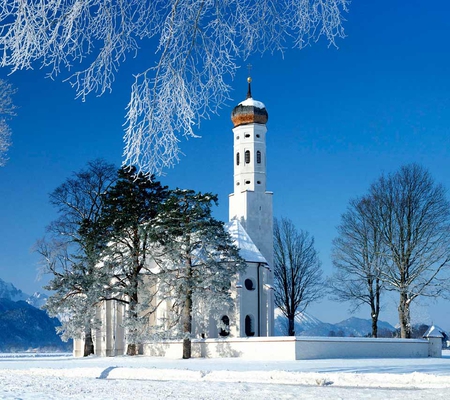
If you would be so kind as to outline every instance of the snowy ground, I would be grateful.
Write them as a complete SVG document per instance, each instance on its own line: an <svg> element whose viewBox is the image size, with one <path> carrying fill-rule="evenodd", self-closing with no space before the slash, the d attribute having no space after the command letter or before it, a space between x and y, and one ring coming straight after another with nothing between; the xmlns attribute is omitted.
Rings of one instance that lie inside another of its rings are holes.
<svg viewBox="0 0 450 400"><path fill-rule="evenodd" d="M0 399L144 399L322 399L409 399L450 399L450 351L445 351L442 359L351 359L278 362L248 361L236 359L207 359L173 360L145 357L86 358L76 359L66 355L51 356L0 354Z"/></svg>

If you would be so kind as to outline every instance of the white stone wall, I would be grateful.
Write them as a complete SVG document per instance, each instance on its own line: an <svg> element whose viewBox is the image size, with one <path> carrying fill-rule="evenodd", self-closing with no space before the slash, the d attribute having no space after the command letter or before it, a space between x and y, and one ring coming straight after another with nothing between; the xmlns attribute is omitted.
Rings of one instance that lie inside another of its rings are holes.
<svg viewBox="0 0 450 400"><path fill-rule="evenodd" d="M258 249L267 261L270 267L273 265L273 208L272 204L273 192L258 192L245 190L247 191L235 192L229 196L229 214L230 220L237 219L244 228Z"/></svg>
<svg viewBox="0 0 450 400"><path fill-rule="evenodd" d="M330 338L296 337L260 337L256 338L240 338L193 340L192 345L192 357L205 357L209 358L228 357L236 357L255 360L290 360L348 358L424 358L428 357L430 343L426 340L418 339L385 339L363 338ZM170 358L182 358L182 341L169 341L159 343L150 343L143 346L144 355L153 356L160 356ZM441 356L436 353L436 357Z"/></svg>
<svg viewBox="0 0 450 400"><path fill-rule="evenodd" d="M267 130L265 125L261 124L248 124L241 125L233 129L234 141L234 192L248 190L266 192L266 134ZM250 162L246 162L246 153L248 150L250 157ZM258 151L260 154L260 163L258 163L257 155ZM239 166L236 162L239 153Z"/></svg>

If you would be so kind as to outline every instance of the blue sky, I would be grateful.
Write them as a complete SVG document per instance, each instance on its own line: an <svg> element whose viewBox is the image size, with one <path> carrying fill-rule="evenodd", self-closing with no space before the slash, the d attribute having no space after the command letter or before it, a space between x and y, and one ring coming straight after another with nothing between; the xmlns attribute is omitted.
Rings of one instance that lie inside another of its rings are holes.
<svg viewBox="0 0 450 400"><path fill-rule="evenodd" d="M246 63L253 63L253 97L265 103L269 114L267 142L268 162L268 190L274 191L274 215L291 218L298 228L307 230L315 237L325 273L331 273L330 248L337 226L350 198L364 194L371 183L383 172L393 171L406 163L417 162L428 168L436 180L450 189L449 131L450 127L450 64L448 42L450 35L450 6L446 1L384 0L365 2L356 0L351 6L345 25L347 37L338 41L339 50L322 41L301 51L287 49L283 59L279 54L258 56L242 62L241 70L232 82L234 100L217 115L204 122L197 132L202 138L181 142L182 149L186 156L160 180L167 185L218 193L220 203L214 214L225 222L228 218L228 195L233 189L233 163L230 113L234 105L246 97ZM7 78L19 89L14 101L19 107L18 115L11 123L14 144L9 153L10 161L0 171L0 277L26 292L38 291L46 279L37 280L37 256L29 250L56 216L47 195L75 171L82 169L90 159L101 157L120 166L122 158L124 116L133 74L140 71L139 59L125 64L119 73L112 94L88 97L87 101L74 100L75 94L68 83L45 79L45 70L20 71ZM414 308L417 320L436 323L450 330L450 303L442 301ZM325 322L336 322L347 317L347 305L324 301L306 310ZM387 295L381 318L396 324L395 297ZM8 71L0 70L0 77L6 78ZM357 315L368 318L368 309Z"/></svg>

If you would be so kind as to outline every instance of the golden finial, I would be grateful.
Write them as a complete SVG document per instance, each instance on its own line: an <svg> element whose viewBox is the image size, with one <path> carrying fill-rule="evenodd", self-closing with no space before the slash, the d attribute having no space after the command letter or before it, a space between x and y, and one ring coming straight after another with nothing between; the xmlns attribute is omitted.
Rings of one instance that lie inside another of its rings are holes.
<svg viewBox="0 0 450 400"><path fill-rule="evenodd" d="M247 99L250 98L252 98L251 89L251 85L252 79L250 75L251 75L252 64L251 66L250 62L247 66L248 72L248 79L247 77L248 86Z"/></svg>

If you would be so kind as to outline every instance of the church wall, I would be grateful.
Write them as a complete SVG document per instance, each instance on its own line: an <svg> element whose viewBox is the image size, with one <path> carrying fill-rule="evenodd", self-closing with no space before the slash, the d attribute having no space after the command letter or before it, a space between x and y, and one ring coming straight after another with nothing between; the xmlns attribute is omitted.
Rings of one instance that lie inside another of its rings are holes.
<svg viewBox="0 0 450 400"><path fill-rule="evenodd" d="M267 261L269 265L273 265L273 214L272 210L273 192L264 192L244 191L234 193L229 196L229 210L230 220L237 218L261 253Z"/></svg>
<svg viewBox="0 0 450 400"><path fill-rule="evenodd" d="M224 357L238 357L243 359L260 360L291 360L324 359L355 358L424 358L428 357L430 342L422 339L392 339L358 338L298 337L257 337L255 338L236 338L197 340L192 340L192 357L199 357L215 358ZM150 356L160 356L180 359L182 352L182 341L166 341L155 343L148 343L143 345L143 354ZM442 353L442 348L440 352L436 357L440 357Z"/></svg>

